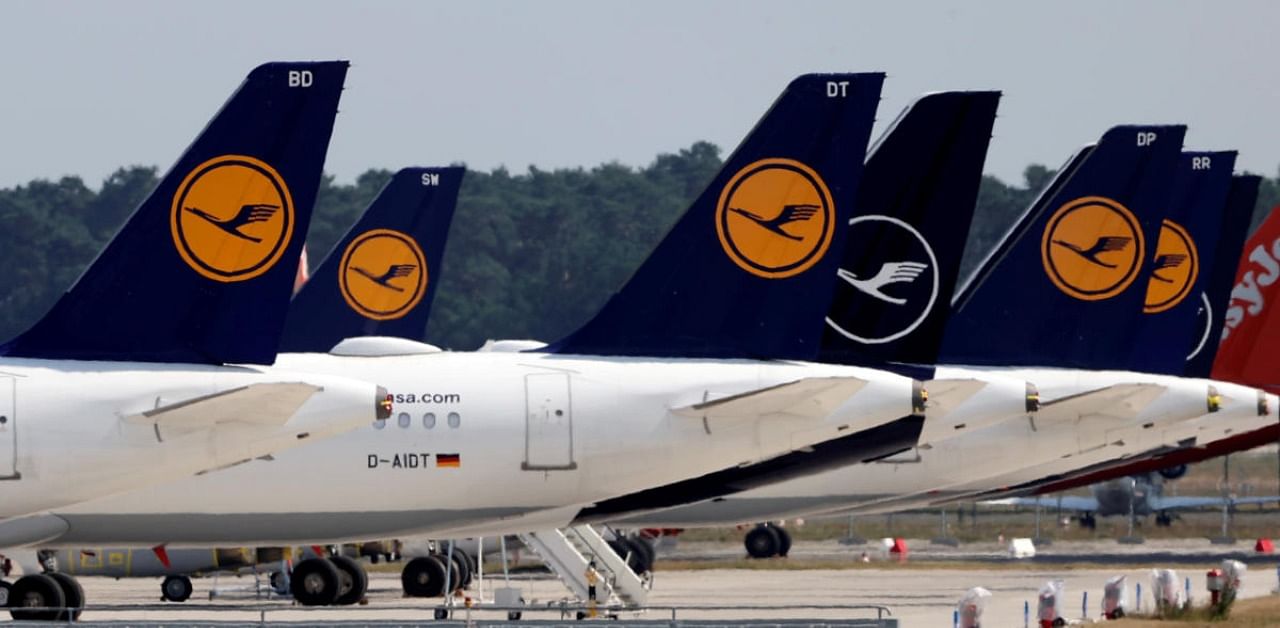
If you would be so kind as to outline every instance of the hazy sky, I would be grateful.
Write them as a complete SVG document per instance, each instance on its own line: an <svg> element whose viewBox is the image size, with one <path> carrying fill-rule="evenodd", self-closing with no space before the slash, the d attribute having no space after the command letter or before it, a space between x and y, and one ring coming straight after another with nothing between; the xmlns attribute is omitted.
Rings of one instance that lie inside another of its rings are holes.
<svg viewBox="0 0 1280 628"><path fill-rule="evenodd" d="M959 88L998 88L1005 92L986 171L1015 182L1030 161L1055 165L1114 123L1188 122L1188 148L1239 149L1241 167L1274 176L1280 159L1280 2L1252 2L800 2L661 2L279 2L0 2L0 186L75 173L95 187L113 169L128 164L169 165L254 65L267 60L348 58L353 62L326 166L344 182L368 168L463 162L480 169L593 165L614 159L635 166L704 138L730 150L795 74L812 71L884 71L889 74L879 115L882 126L920 92Z"/></svg>

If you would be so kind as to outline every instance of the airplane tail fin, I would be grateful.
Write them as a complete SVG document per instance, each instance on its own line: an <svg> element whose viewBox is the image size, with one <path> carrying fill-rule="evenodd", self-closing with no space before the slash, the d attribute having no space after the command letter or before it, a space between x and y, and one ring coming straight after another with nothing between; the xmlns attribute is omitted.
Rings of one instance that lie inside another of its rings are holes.
<svg viewBox="0 0 1280 628"><path fill-rule="evenodd" d="M3 355L33 358L194 363L273 363L301 248L307 231L348 65L345 61L265 64L254 69L81 277L34 326L0 348Z"/></svg>
<svg viewBox="0 0 1280 628"><path fill-rule="evenodd" d="M843 252L844 226L852 213L884 74L807 74L794 80L724 165L720 172L626 284L584 326L546 349L552 353L659 357L772 358L811 359L816 355L837 266Z"/></svg>
<svg viewBox="0 0 1280 628"><path fill-rule="evenodd" d="M1271 392L1280 392L1280 353L1274 349L1280 345L1280 309L1273 304L1280 295L1280 206L1276 206L1247 242L1242 253L1226 313L1222 339L1212 372L1213 378L1266 389Z"/></svg>
<svg viewBox="0 0 1280 628"><path fill-rule="evenodd" d="M858 190L854 215L844 228L849 232L822 341L820 361L881 367L894 363L931 365L935 363L973 214L1000 95L997 91L980 92L944 92L925 95L910 105L871 149Z"/></svg>
<svg viewBox="0 0 1280 628"><path fill-rule="evenodd" d="M1233 150L1213 152L1183 152L1170 186L1171 194L1167 214L1161 224L1158 237L1148 255L1150 266L1139 281L1145 288L1144 317L1130 344L1130 359L1124 368L1139 372L1180 375L1185 372L1190 337L1202 337L1204 322L1197 327L1198 312L1203 306L1208 274L1217 255L1236 154Z"/></svg>
<svg viewBox="0 0 1280 628"><path fill-rule="evenodd" d="M1056 177L982 264L956 297L945 333L941 361L953 364L1118 368L1130 359L1126 343L1141 322L1146 273L1169 195L1168 183L1177 168L1185 126L1119 126L1107 131L1096 146L1080 151Z"/></svg>
<svg viewBox="0 0 1280 628"><path fill-rule="evenodd" d="M1225 313L1230 305L1231 293L1258 195L1261 177L1256 175L1240 175L1233 177L1224 212L1216 252L1204 275L1201 308L1199 312L1200 331L1192 337L1184 374L1191 377L1206 378L1210 377L1222 337Z"/></svg>
<svg viewBox="0 0 1280 628"><path fill-rule="evenodd" d="M422 339L440 274L440 264L465 169L461 167L438 168L404 168L394 175L360 218L322 262L311 279L293 299L281 342L281 352L326 352L344 338L375 335Z"/></svg>

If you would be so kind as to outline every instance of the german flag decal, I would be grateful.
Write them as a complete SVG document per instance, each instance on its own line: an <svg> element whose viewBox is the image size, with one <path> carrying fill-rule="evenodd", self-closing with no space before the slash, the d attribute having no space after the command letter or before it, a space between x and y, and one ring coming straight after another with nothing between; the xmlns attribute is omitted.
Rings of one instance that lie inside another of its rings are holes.
<svg viewBox="0 0 1280 628"><path fill-rule="evenodd" d="M436 466L443 468L457 468L461 466L460 454L452 453L442 453L436 455Z"/></svg>

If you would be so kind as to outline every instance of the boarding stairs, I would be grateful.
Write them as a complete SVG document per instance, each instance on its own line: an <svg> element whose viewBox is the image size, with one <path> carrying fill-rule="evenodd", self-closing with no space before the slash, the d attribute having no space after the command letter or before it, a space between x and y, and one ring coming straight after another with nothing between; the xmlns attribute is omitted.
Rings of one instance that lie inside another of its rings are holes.
<svg viewBox="0 0 1280 628"><path fill-rule="evenodd" d="M520 535L521 541L536 553L578 599L586 601L588 593L587 572L590 560L594 559L600 580L597 586L597 600L602 606L617 607L642 607L646 604L649 588L648 581L630 569L625 558L614 551L605 538L588 524L561 529L548 529Z"/></svg>

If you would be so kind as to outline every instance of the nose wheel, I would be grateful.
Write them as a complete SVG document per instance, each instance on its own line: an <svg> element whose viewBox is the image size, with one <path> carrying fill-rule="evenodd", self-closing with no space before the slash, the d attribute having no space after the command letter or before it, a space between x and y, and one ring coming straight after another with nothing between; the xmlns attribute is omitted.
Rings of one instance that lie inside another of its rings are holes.
<svg viewBox="0 0 1280 628"><path fill-rule="evenodd" d="M162 601L175 602L181 603L189 599L193 591L193 586L189 577L178 575L171 575L164 578L161 585Z"/></svg>
<svg viewBox="0 0 1280 628"><path fill-rule="evenodd" d="M788 556L792 541L790 536L786 529L769 524L760 524L748 532L744 540L744 544L750 557L759 559Z"/></svg>

